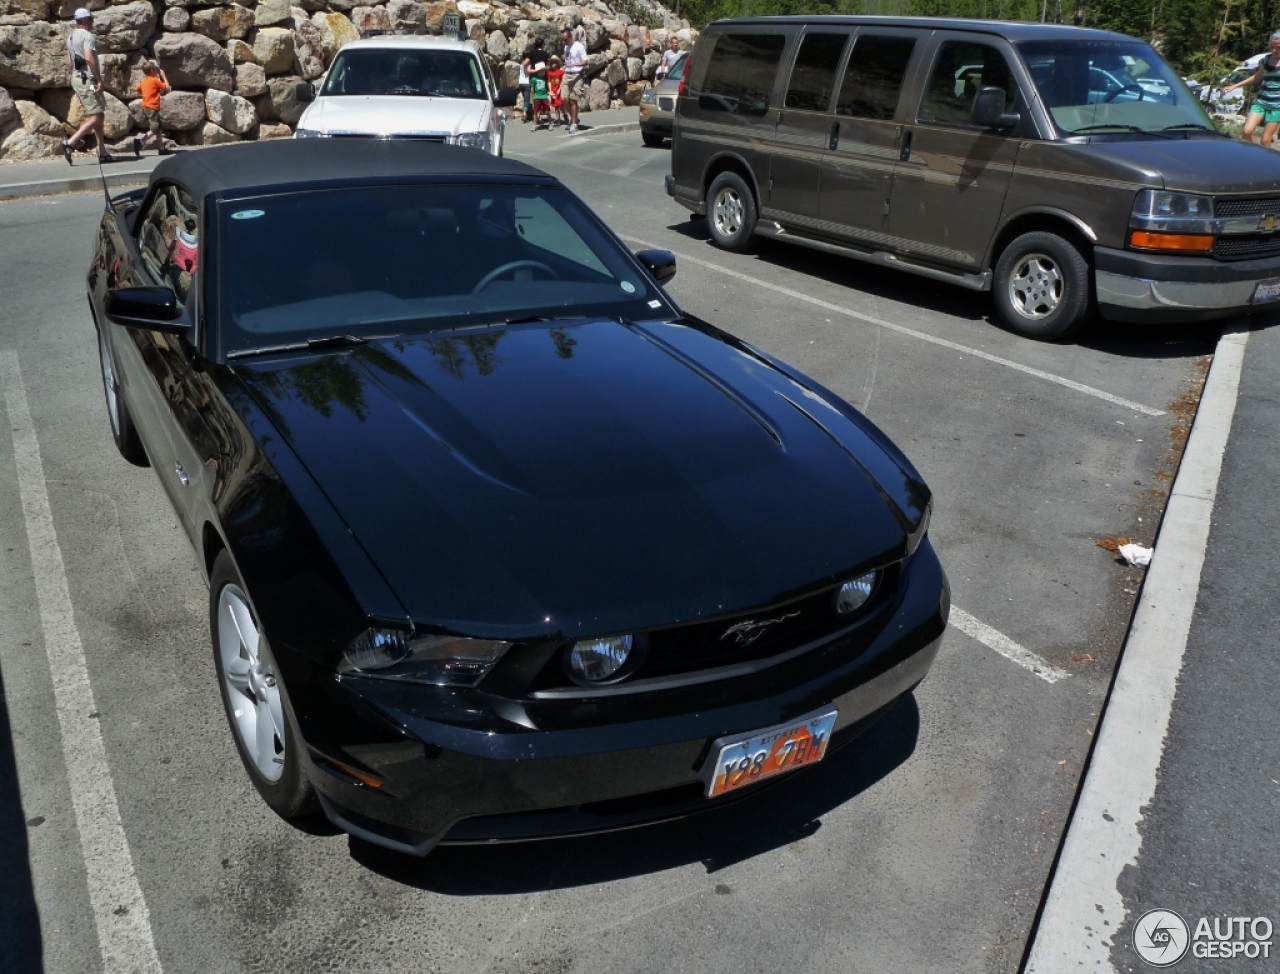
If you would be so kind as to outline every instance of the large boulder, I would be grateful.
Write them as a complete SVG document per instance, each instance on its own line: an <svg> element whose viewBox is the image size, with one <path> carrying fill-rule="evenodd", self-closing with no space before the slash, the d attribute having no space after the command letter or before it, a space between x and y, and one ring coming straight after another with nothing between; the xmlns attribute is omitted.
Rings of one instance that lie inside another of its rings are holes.
<svg viewBox="0 0 1280 974"><path fill-rule="evenodd" d="M259 126L258 139L261 140L283 138L291 138L293 133L289 125L281 123L269 123L265 122Z"/></svg>
<svg viewBox="0 0 1280 974"><path fill-rule="evenodd" d="M559 30L554 23L537 20L522 20L518 24L511 48L511 57L518 57L531 47L535 40L541 39L548 54L560 51L563 47Z"/></svg>
<svg viewBox="0 0 1280 974"><path fill-rule="evenodd" d="M165 31L172 32L184 32L189 28L192 19L191 12L181 7L167 7L162 18L162 24Z"/></svg>
<svg viewBox="0 0 1280 974"><path fill-rule="evenodd" d="M262 67L255 63L243 63L236 66L234 93L245 98L254 98L267 92L267 77Z"/></svg>
<svg viewBox="0 0 1280 974"><path fill-rule="evenodd" d="M78 97L68 90L56 89L42 93L41 106L63 120L74 129L78 129L85 117L83 109ZM124 137L134 127L134 121L125 103L115 95L108 91L104 91L102 96L105 104L104 121L104 133L108 141L114 141ZM60 96L64 93L71 96L64 101Z"/></svg>
<svg viewBox="0 0 1280 974"><path fill-rule="evenodd" d="M642 76L647 79L654 79L657 68L661 62L661 55L656 51L651 51L645 54L642 64Z"/></svg>
<svg viewBox="0 0 1280 974"><path fill-rule="evenodd" d="M121 99L128 99L135 96L137 87L145 76L141 67L145 54L139 50L127 53L113 54L103 54L99 58L104 88Z"/></svg>
<svg viewBox="0 0 1280 974"><path fill-rule="evenodd" d="M630 82L638 82L643 76L643 70L644 62L640 58L630 57L625 61L626 71L626 80Z"/></svg>
<svg viewBox="0 0 1280 974"><path fill-rule="evenodd" d="M232 39L226 42L227 53L233 65L239 65L245 63L257 63L252 47L242 39Z"/></svg>
<svg viewBox="0 0 1280 974"><path fill-rule="evenodd" d="M25 25L46 20L48 16L48 3L44 0L0 0L0 24L11 25Z"/></svg>
<svg viewBox="0 0 1280 974"><path fill-rule="evenodd" d="M249 132L259 121L255 106L246 98L217 91L208 91L205 97L205 114L209 121L219 127L235 135L243 135Z"/></svg>
<svg viewBox="0 0 1280 974"><path fill-rule="evenodd" d="M338 50L350 42L358 39L359 35L350 19L343 14L334 12L319 12L313 16L312 23L319 32L321 39L325 64L330 65Z"/></svg>
<svg viewBox="0 0 1280 974"><path fill-rule="evenodd" d="M229 143L239 141L239 136L211 122L205 122L201 130L200 145L212 145Z"/></svg>
<svg viewBox="0 0 1280 974"><path fill-rule="evenodd" d="M399 30L406 29L422 28L426 26L427 12L426 7L415 0L390 0L385 7L393 29Z"/></svg>
<svg viewBox="0 0 1280 974"><path fill-rule="evenodd" d="M254 20L256 25L260 27L279 25L291 18L291 5L290 0L260 0L254 11Z"/></svg>
<svg viewBox="0 0 1280 974"><path fill-rule="evenodd" d="M504 33L496 30L488 34L484 46L487 53L497 61L505 61L511 53L510 44Z"/></svg>
<svg viewBox="0 0 1280 974"><path fill-rule="evenodd" d="M385 7L369 6L354 6L350 14L353 25L358 34L362 34L367 31L390 31L390 20Z"/></svg>
<svg viewBox="0 0 1280 974"><path fill-rule="evenodd" d="M229 5L209 8L195 12L191 19L191 30L223 44L230 39L242 39L248 36L255 23L255 12L237 2Z"/></svg>
<svg viewBox="0 0 1280 974"><path fill-rule="evenodd" d="M156 8L145 0L139 0L118 6L113 6L99 12L94 18L94 33L98 36L100 54L136 50L142 47L155 31L157 20Z"/></svg>
<svg viewBox="0 0 1280 974"><path fill-rule="evenodd" d="M0 86L36 90L53 87L69 87L70 78L67 68L66 41L69 25L61 24L38 23L18 26L0 26Z"/></svg>
<svg viewBox="0 0 1280 974"><path fill-rule="evenodd" d="M55 136L61 139L67 134L58 119L34 101L19 100L14 103L22 121L22 127L29 132L49 136Z"/></svg>
<svg viewBox="0 0 1280 974"><path fill-rule="evenodd" d="M489 14L490 9L489 4L475 0L457 0L457 9L459 14L465 19L485 19Z"/></svg>
<svg viewBox="0 0 1280 974"><path fill-rule="evenodd" d="M20 118L17 108L11 96L8 91L0 86L0 130L4 129L10 122Z"/></svg>
<svg viewBox="0 0 1280 974"><path fill-rule="evenodd" d="M582 21L582 11L577 5L556 5L551 10L551 19L561 31L564 27L577 28Z"/></svg>
<svg viewBox="0 0 1280 974"><path fill-rule="evenodd" d="M608 46L610 39L609 34L599 22L584 24L584 45L589 52L597 52Z"/></svg>
<svg viewBox="0 0 1280 974"><path fill-rule="evenodd" d="M650 45L649 31L646 27L638 25L632 25L627 28L625 41L627 48L627 55L633 57L642 57Z"/></svg>
<svg viewBox="0 0 1280 974"><path fill-rule="evenodd" d="M255 59L267 75L279 75L289 72L292 68L294 60L294 46L293 31L283 28L269 27L258 30L252 42Z"/></svg>
<svg viewBox="0 0 1280 974"><path fill-rule="evenodd" d="M444 14L458 13L456 3L452 0L436 0L425 4L425 23L426 27L437 30L441 28Z"/></svg>
<svg viewBox="0 0 1280 974"><path fill-rule="evenodd" d="M173 87L212 88L228 91L233 87L234 76L231 61L224 48L213 40L200 34L188 32L175 34L163 34L155 40L153 47L155 57Z"/></svg>
<svg viewBox="0 0 1280 974"><path fill-rule="evenodd" d="M518 85L519 79L519 63L514 61L507 61L502 64L497 77L499 85L503 87L512 87Z"/></svg>
<svg viewBox="0 0 1280 974"><path fill-rule="evenodd" d="M202 125L206 118L205 111L205 97L198 92L174 91L165 94L162 98L160 117L162 128L171 131L183 131L192 130Z"/></svg>
<svg viewBox="0 0 1280 974"><path fill-rule="evenodd" d="M272 107L274 118L291 126L295 125L308 105L297 100L296 89L302 79L294 75L271 79L268 85L268 94L262 97L269 100Z"/></svg>
<svg viewBox="0 0 1280 974"><path fill-rule="evenodd" d="M61 142L64 134L60 131L56 137L28 131L19 127L12 130L0 143L0 160L8 162L23 162L55 157L61 154Z"/></svg>
<svg viewBox="0 0 1280 974"><path fill-rule="evenodd" d="M614 60L608 65L603 75L604 79L611 88L615 88L625 83L627 79L626 60Z"/></svg>
<svg viewBox="0 0 1280 974"><path fill-rule="evenodd" d="M310 20L294 18L296 25L293 35L296 63L304 80L313 80L318 78L324 73L326 65L322 37L317 27Z"/></svg>
<svg viewBox="0 0 1280 974"><path fill-rule="evenodd" d="M474 42L483 49L487 40L488 32L483 21L478 19L469 19L464 21L464 29L467 39Z"/></svg>
<svg viewBox="0 0 1280 974"><path fill-rule="evenodd" d="M592 111L607 110L610 103L610 86L608 82L600 78L591 80L586 108Z"/></svg>

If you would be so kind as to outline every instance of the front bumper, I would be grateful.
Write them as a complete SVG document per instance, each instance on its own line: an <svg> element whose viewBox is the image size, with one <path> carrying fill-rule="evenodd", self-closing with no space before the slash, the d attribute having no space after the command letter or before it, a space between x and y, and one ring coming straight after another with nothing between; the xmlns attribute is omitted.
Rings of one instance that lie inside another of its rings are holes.
<svg viewBox="0 0 1280 974"><path fill-rule="evenodd" d="M298 715L314 761L309 773L328 817L341 828L368 841L403 852L424 855L436 845L511 840L600 831L681 816L720 805L737 795L711 800L704 798L702 772L716 738L780 724L833 702L839 712L832 743L848 740L923 679L936 657L949 605L947 582L928 540L903 568L895 600L851 632L788 661L750 676L640 694L537 703L501 699L471 691L468 696L428 687L405 688L366 679L325 692L327 709L347 697L343 714L317 713L314 701ZM325 757L384 777L386 786L375 789L333 772Z"/></svg>
<svg viewBox="0 0 1280 974"><path fill-rule="evenodd" d="M1155 255L1098 247L1094 249L1096 297L1101 314L1107 319L1121 321L1194 321L1267 310L1272 304L1253 304L1253 296L1259 282L1280 280L1280 258L1272 257L1255 260L1227 262L1204 258Z"/></svg>

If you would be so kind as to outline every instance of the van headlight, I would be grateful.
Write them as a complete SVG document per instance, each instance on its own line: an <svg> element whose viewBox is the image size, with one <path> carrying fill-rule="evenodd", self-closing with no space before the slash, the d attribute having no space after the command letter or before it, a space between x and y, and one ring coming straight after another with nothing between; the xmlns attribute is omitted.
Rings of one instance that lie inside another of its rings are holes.
<svg viewBox="0 0 1280 974"><path fill-rule="evenodd" d="M488 151L490 146L490 134L486 131L476 132L462 133L454 137L454 144L462 146L480 149L484 151Z"/></svg>
<svg viewBox="0 0 1280 974"><path fill-rule="evenodd" d="M435 685L469 687L477 685L513 643L504 641L482 640L450 635L417 635L411 631L376 627L365 630L349 644L337 667L337 674Z"/></svg>
<svg viewBox="0 0 1280 974"><path fill-rule="evenodd" d="M1147 189L1137 195L1129 223L1130 228L1168 233L1211 234L1218 232L1214 218L1212 197L1199 195L1169 192Z"/></svg>

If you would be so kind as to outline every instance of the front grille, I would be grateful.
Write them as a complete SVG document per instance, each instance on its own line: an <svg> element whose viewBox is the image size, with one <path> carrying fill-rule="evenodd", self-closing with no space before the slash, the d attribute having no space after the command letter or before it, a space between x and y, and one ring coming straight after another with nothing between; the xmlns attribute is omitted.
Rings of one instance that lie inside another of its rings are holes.
<svg viewBox="0 0 1280 974"><path fill-rule="evenodd" d="M1259 235L1227 235L1216 237L1212 253L1216 257L1228 260L1237 260L1270 256L1280 254L1280 234L1263 234Z"/></svg>
<svg viewBox="0 0 1280 974"><path fill-rule="evenodd" d="M1214 202L1214 216L1220 218L1228 218L1254 216L1261 216L1267 214L1280 214L1280 196L1261 196L1242 198L1216 198Z"/></svg>
<svg viewBox="0 0 1280 974"><path fill-rule="evenodd" d="M660 97L658 100L658 105L660 110L666 112L670 112L674 111L675 105L675 99L672 97Z"/></svg>
<svg viewBox="0 0 1280 974"><path fill-rule="evenodd" d="M449 133L398 134L385 136L366 133L352 132L331 132L329 137L334 138L388 139L393 140L412 140L439 143L445 143L449 141Z"/></svg>

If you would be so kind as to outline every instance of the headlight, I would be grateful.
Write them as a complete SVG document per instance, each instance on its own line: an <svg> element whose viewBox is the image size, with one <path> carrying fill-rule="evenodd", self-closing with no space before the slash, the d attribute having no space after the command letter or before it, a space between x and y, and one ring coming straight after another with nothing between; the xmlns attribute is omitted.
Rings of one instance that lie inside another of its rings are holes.
<svg viewBox="0 0 1280 974"><path fill-rule="evenodd" d="M641 103L650 104L656 101L656 92L652 89L647 89L642 94L641 99Z"/></svg>
<svg viewBox="0 0 1280 974"><path fill-rule="evenodd" d="M599 685L615 682L625 676L629 668L625 668L632 655L636 640L631 634L577 641L570 649L567 660L568 671L574 682L584 685Z"/></svg>
<svg viewBox="0 0 1280 974"><path fill-rule="evenodd" d="M863 606L874 592L879 575L879 571L873 570L842 584L836 594L835 607L838 614L843 615L849 615Z"/></svg>
<svg viewBox="0 0 1280 974"><path fill-rule="evenodd" d="M490 137L488 131L478 132L463 133L454 137L454 143L461 146L476 148L487 151L489 149Z"/></svg>
<svg viewBox="0 0 1280 974"><path fill-rule="evenodd" d="M385 628L370 628L350 643L338 666L338 673L443 686L476 686L513 643L444 635L416 635L408 631Z"/></svg>
<svg viewBox="0 0 1280 974"><path fill-rule="evenodd" d="M1210 234L1216 232L1213 217L1213 201L1211 197L1197 195L1150 190L1143 190L1136 198L1129 224L1131 228L1169 233L1187 233Z"/></svg>
<svg viewBox="0 0 1280 974"><path fill-rule="evenodd" d="M295 131L294 138L298 139L315 138L322 138L327 137L325 133L314 129L304 129L300 128Z"/></svg>

